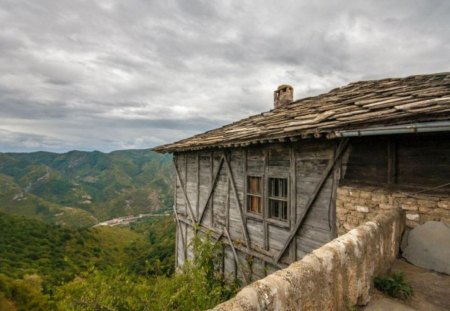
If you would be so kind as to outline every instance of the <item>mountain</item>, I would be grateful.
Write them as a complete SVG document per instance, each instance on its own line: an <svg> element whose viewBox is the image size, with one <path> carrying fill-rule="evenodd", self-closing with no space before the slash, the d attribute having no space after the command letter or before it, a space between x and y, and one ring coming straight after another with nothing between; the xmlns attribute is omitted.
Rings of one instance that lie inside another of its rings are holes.
<svg viewBox="0 0 450 311"><path fill-rule="evenodd" d="M73 151L62 154L45 152L23 153L0 153L0 211L36 218L49 223L61 224L79 227L89 226L101 221L121 216L152 212L163 209L168 209L173 205L172 188L173 173L171 163L171 156L158 154L148 150L124 150L109 153Z"/></svg>

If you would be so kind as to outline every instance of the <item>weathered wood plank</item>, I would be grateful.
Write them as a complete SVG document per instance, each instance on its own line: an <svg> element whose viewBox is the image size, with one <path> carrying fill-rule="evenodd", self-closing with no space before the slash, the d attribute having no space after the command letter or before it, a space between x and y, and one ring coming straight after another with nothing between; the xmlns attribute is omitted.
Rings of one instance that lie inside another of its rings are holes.
<svg viewBox="0 0 450 311"><path fill-rule="evenodd" d="M289 225L291 225L296 218L297 202L296 203L297 195L297 182L296 159L296 153L292 146L289 148L290 160L290 188L289 192L290 196L290 207L289 205L290 210ZM292 262L296 261L296 243L291 243L290 250L290 261Z"/></svg>
<svg viewBox="0 0 450 311"><path fill-rule="evenodd" d="M219 162L219 163L218 167L214 176L213 183L212 181L211 186L205 203L204 204L202 211L199 218L198 223L201 223L205 213L206 209L214 191L216 187L217 181L220 174L221 169L224 161L224 156L222 156Z"/></svg>
<svg viewBox="0 0 450 311"><path fill-rule="evenodd" d="M300 213L299 218L284 245L275 260L277 262L279 262L287 248L288 248L293 238L294 238L305 219L305 217L316 199L323 185L334 167L336 162L340 157L347 147L348 145L348 139L345 139L340 142L335 158L331 160L322 177L320 181L317 185L304 210Z"/></svg>
<svg viewBox="0 0 450 311"><path fill-rule="evenodd" d="M183 251L183 253L186 247L186 243L181 226L175 206L173 206L175 219L176 219L177 228L177 232L181 233L180 234L182 244L181 242L181 244ZM178 263L178 242L179 244L178 238L178 234L176 234L176 251L175 258L177 259L176 262L176 266Z"/></svg>
<svg viewBox="0 0 450 311"><path fill-rule="evenodd" d="M246 244L247 248L251 249L250 248L250 243L249 236L247 230L246 222L242 205L240 201L238 191L237 191L235 182L232 170L230 165L229 160L225 153L224 154L225 162L232 188L236 202L238 205L241 219L244 237Z"/></svg>
<svg viewBox="0 0 450 311"><path fill-rule="evenodd" d="M246 285L249 284L249 280L246 274L243 270L241 265L238 259L238 255L237 254L232 240L231 239L230 235L226 227L225 226L224 231L226 236L228 240L230 246L232 250L233 254L236 264L241 271L242 274L245 280Z"/></svg>
<svg viewBox="0 0 450 311"><path fill-rule="evenodd" d="M274 253L266 252L262 249L255 250L244 247L242 243L237 243L233 245L237 250L251 256L253 256L269 263L272 265L276 266L281 269L286 267L286 265L282 263L276 263L273 259ZM198 230L202 232L211 234L215 237L221 234L223 231L219 230L215 228L205 227L203 223L203 225L197 227ZM192 223L186 219L180 218L180 222L188 226L192 226ZM228 245L228 240L223 240L224 244Z"/></svg>
<svg viewBox="0 0 450 311"><path fill-rule="evenodd" d="M196 223L196 219L195 219L193 211L188 197L182 180L180 174L177 164L174 161L175 170L177 178L180 184L180 187L182 191L185 201L185 202L188 207L189 216L190 216L193 223Z"/></svg>

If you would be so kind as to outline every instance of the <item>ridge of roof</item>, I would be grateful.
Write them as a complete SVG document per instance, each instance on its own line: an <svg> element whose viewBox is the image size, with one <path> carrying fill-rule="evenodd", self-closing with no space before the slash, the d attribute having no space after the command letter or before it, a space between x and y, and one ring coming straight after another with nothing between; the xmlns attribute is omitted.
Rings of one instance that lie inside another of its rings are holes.
<svg viewBox="0 0 450 311"><path fill-rule="evenodd" d="M215 129L183 139L173 143L162 145L152 149L158 152L177 152L210 148L235 147L288 139L294 140L311 137L323 137L334 138L337 130L351 129L358 126L364 128L372 126L393 125L434 120L450 120L450 71L432 74L420 75L413 75L402 78L388 78L353 82L319 95L296 100L288 105L250 116Z"/></svg>

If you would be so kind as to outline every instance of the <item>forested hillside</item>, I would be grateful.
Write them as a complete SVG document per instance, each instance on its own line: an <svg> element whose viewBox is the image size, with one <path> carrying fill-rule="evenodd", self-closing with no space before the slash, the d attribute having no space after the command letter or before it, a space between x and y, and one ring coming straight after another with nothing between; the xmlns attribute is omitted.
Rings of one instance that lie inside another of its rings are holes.
<svg viewBox="0 0 450 311"><path fill-rule="evenodd" d="M174 271L174 237L175 227L172 217L149 219L134 224L132 228L110 227L85 228L81 229L63 227L44 223L40 221L17 216L0 213L0 310L45 310L54 308L54 297L58 288L76 277L81 277L92 274L99 275L106 272L119 269L126 276L144 276L169 275ZM10 305L9 309L3 306Z"/></svg>
<svg viewBox="0 0 450 311"><path fill-rule="evenodd" d="M151 212L162 209L170 208L172 204L172 175L171 157L158 154L148 150L125 150L108 153L72 151L64 154L58 154L46 152L24 153L0 153L0 211L37 218L50 223L70 225L80 227L92 225L100 221L120 216Z"/></svg>
<svg viewBox="0 0 450 311"><path fill-rule="evenodd" d="M171 310L188 311L208 309L233 295L240 284L231 282L223 278L221 271L223 245L219 242L213 243L195 236L191 245L194 259L181 268L179 273L174 273L175 223L172 216L143 219L127 227L70 228L44 223L38 220L0 213L0 311L44 311L51 310L72 311L119 310L143 310L160 311Z"/></svg>

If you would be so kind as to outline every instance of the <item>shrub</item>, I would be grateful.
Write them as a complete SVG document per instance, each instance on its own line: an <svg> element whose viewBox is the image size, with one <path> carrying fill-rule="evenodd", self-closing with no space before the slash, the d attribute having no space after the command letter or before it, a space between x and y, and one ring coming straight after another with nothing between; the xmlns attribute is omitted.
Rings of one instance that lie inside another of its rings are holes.
<svg viewBox="0 0 450 311"><path fill-rule="evenodd" d="M178 272L169 277L164 275L149 278L134 273L126 269L120 268L111 268L104 271L93 269L89 272L82 274L82 278L78 278L58 288L55 298L58 309L63 310L144 310L161 311L166 310L189 311L209 309L232 296L238 288L238 284L226 281L221 272L221 266L223 251L222 243L212 243L208 236L201 238L197 233L191 242L191 246L194 258L183 265Z"/></svg>
<svg viewBox="0 0 450 311"><path fill-rule="evenodd" d="M413 295L413 290L410 284L405 281L403 271L397 271L390 275L375 277L374 282L375 288L388 295L395 298L399 298L404 300L408 298Z"/></svg>

